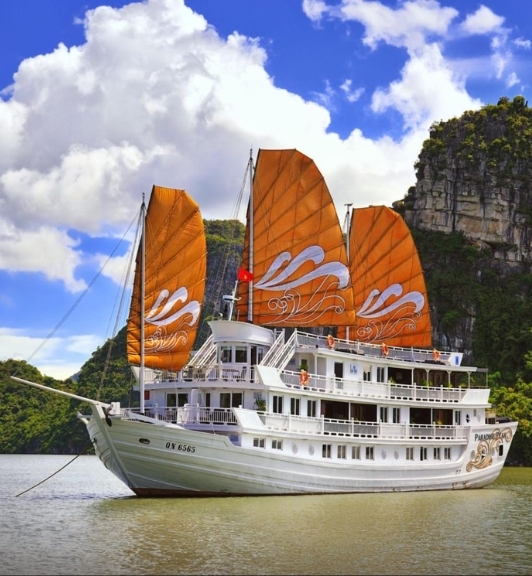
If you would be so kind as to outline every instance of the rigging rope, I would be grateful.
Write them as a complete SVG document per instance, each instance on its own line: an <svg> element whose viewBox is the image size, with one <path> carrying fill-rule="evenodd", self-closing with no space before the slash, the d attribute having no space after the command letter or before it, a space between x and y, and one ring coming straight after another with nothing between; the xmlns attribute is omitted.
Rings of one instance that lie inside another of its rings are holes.
<svg viewBox="0 0 532 576"><path fill-rule="evenodd" d="M51 338L68 318L75 308L76 308L92 287L116 252L127 234L133 223L132 222L120 240L99 270L83 292L82 293L59 322L49 334L26 360L29 364L31 360ZM17 369L13 375L18 374L18 369Z"/></svg>
<svg viewBox="0 0 532 576"><path fill-rule="evenodd" d="M138 216L138 223L134 239L131 245L130 255L128 260L128 264L125 269L122 285L121 296L119 301L118 308L115 318L115 324L113 329L111 338L109 341L109 346L96 396L96 400L100 400L100 397L104 382L106 378L109 365L111 360L112 352L116 336L119 330L119 323L124 305L125 295L130 282L129 281L133 267L133 263L136 253L135 247L138 246L141 227L142 212L140 212ZM129 228L131 228L131 223Z"/></svg>
<svg viewBox="0 0 532 576"><path fill-rule="evenodd" d="M85 453L92 445L92 443L89 443L83 451L78 454L70 461L58 470L43 480L39 482L33 486L16 495L15 497L18 497L26 493L47 481L48 480L65 468L73 462L81 455Z"/></svg>
<svg viewBox="0 0 532 576"><path fill-rule="evenodd" d="M213 281L212 297L212 301L204 306L205 312L203 316L201 325L198 330L199 336L199 341L206 337L208 328L207 321L220 312L220 300L226 272L231 255L236 252L235 243L235 237L237 230L236 222L240 212L244 194L247 190L247 182L249 177L250 163L248 162L242 181L238 195L234 205L230 220L235 222L231 224L230 231L231 236L227 240L221 258L221 265L216 268L216 275Z"/></svg>

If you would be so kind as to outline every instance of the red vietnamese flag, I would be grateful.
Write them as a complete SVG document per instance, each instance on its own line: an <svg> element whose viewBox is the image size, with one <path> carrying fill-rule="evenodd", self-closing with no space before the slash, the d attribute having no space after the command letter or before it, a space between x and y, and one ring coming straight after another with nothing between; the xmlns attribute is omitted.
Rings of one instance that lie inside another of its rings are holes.
<svg viewBox="0 0 532 576"><path fill-rule="evenodd" d="M249 271L244 269L245 268L240 267L238 273L238 280L242 282L249 282L254 279L253 278L253 274Z"/></svg>

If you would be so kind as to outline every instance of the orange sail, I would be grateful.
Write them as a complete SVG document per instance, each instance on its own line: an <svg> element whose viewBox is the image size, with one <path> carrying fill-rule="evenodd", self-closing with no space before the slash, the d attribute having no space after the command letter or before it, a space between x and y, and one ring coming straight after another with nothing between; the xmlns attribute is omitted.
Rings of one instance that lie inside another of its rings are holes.
<svg viewBox="0 0 532 576"><path fill-rule="evenodd" d="M146 367L171 370L180 370L188 360L196 335L205 290L206 268L206 243L203 222L198 206L185 191L153 186L146 217L145 230L144 337L144 362ZM140 364L141 344L141 306L142 244L138 251L131 307L127 328L127 349L129 363Z"/></svg>
<svg viewBox="0 0 532 576"><path fill-rule="evenodd" d="M384 206L372 206L353 210L350 231L350 267L355 297L356 321L349 331L349 339L396 346L430 347L431 343L431 322L424 278L417 250L409 229L399 214ZM343 329L339 336L346 336Z"/></svg>
<svg viewBox="0 0 532 576"><path fill-rule="evenodd" d="M352 289L349 274L346 249L335 206L322 175L312 160L293 148L292 150L260 150L258 154L247 226L242 268L250 282L239 283L237 305L238 319L252 321L258 324L288 327L349 325L355 321Z"/></svg>

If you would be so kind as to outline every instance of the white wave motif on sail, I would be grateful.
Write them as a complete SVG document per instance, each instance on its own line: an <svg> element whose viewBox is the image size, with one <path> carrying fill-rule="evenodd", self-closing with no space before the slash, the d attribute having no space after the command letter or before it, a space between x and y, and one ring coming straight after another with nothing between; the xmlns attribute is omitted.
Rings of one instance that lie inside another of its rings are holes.
<svg viewBox="0 0 532 576"><path fill-rule="evenodd" d="M181 287L168 299L169 291L164 288L160 293L154 305L146 317L146 322L159 326L166 325L176 321L179 317L189 313L192 315L192 320L186 323L190 326L195 325L200 313L200 306L199 302L195 301L189 303L184 307L175 312L169 316L168 315L176 302L185 302L188 296L187 288ZM168 298L167 302L159 312L156 312L165 298Z"/></svg>
<svg viewBox="0 0 532 576"><path fill-rule="evenodd" d="M343 288L347 286L349 281L349 272L346 266L338 262L331 262L319 267L313 271L288 282L285 281L306 262L311 261L318 264L324 260L325 254L321 247L315 245L307 248L294 258L276 278L272 280L273 276L278 272L283 264L291 259L291 254L288 252L283 252L277 257L263 277L255 283L255 288L274 290L287 290L298 286L322 276L328 276L330 275L338 277L338 287Z"/></svg>
<svg viewBox="0 0 532 576"><path fill-rule="evenodd" d="M324 250L320 246L314 245L308 247L290 261L292 257L287 251L280 254L274 261L262 278L255 283L255 288L273 291L280 291L284 292L283 296L270 298L267 303L271 312L278 316L273 321L279 324L291 324L296 322L302 325L311 324L327 312L333 310L337 313L342 313L345 308L345 300L336 293L338 289L347 286L349 281L348 267L339 262L330 262L298 277L288 280L292 276L305 264L309 262L320 264L325 258ZM322 282L310 297L302 298L301 294L293 289L312 281L323 276ZM286 262L290 262L287 266L280 270Z"/></svg>
<svg viewBox="0 0 532 576"><path fill-rule="evenodd" d="M394 284L390 286L379 295L379 291L376 289L372 290L368 297L361 308L357 313L358 316L368 318L375 318L383 316L397 309L409 304L414 304L415 312L419 312L423 307L425 300L424 296L420 292L414 291L406 294L401 298L386 306L387 299L391 296L400 297L404 288L399 284Z"/></svg>
<svg viewBox="0 0 532 576"><path fill-rule="evenodd" d="M284 294L277 298L272 298L268 301L268 305L271 312L279 315L270 323L282 325L284 324L291 325L295 323L299 325L307 325L315 323L326 313L333 311L337 314L341 314L345 309L345 300L337 294L338 284L337 280L331 280L327 286L326 282L331 278L327 275L323 280L319 287L310 298L306 297L304 298L296 291L289 292L287 289Z"/></svg>
<svg viewBox="0 0 532 576"><path fill-rule="evenodd" d="M146 339L145 347L149 353L160 352L166 352L172 350L178 346L183 347L187 345L190 328L197 323L200 313L201 308L199 302L195 301L190 302L178 310L172 313L177 302L186 302L188 295L186 288L181 287L168 299L169 291L165 289L162 289L154 305L146 317L146 322L158 326L157 330ZM175 323L179 324L169 332L164 327ZM160 308L165 299L167 299L166 303Z"/></svg>
<svg viewBox="0 0 532 576"><path fill-rule="evenodd" d="M422 317L422 312L425 302L425 298L420 292L414 291L406 294L388 305L387 302L390 296L400 297L403 291L401 284L393 284L380 294L378 290L372 290L370 294L357 314L359 318L371 319L366 325L357 329L357 337L362 340L367 341L390 339L408 331L416 331L417 323Z"/></svg>
<svg viewBox="0 0 532 576"><path fill-rule="evenodd" d="M185 329L177 329L170 334L162 327L158 327L156 331L149 337L145 341L145 349L147 353L152 353L159 352L159 353L171 351L178 347L186 346L188 342L188 331ZM185 324L184 322L181 327Z"/></svg>

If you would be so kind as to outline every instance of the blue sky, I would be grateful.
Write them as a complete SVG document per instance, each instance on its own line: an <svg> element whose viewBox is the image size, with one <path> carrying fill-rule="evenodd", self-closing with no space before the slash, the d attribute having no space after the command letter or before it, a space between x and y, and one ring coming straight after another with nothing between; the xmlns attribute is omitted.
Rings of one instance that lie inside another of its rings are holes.
<svg viewBox="0 0 532 576"><path fill-rule="evenodd" d="M413 166L431 124L498 101L501 96L532 95L532 29L529 0L448 0L373 1L363 0L146 0L142 2L83 0L0 0L0 359L25 359L50 377L65 378L76 372L98 346L115 333L113 317L131 237L119 244L153 184L186 189L199 203L204 219L235 217L235 204L251 148L295 148L313 158L325 177L343 222L344 205L393 204L416 182ZM90 292L85 291L107 261Z"/></svg>

